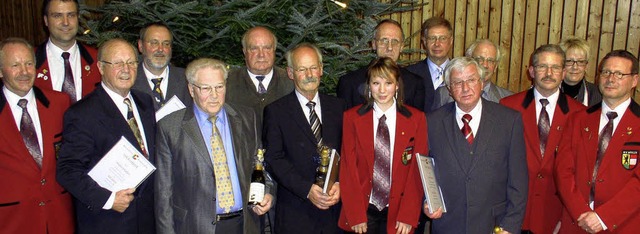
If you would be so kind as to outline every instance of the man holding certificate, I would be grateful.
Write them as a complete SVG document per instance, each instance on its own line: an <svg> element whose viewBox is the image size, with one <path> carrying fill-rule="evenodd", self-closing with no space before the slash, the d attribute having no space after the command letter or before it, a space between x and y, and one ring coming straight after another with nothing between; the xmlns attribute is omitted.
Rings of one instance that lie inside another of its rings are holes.
<svg viewBox="0 0 640 234"><path fill-rule="evenodd" d="M57 179L74 197L78 227L78 233L155 233L153 205L153 176L141 182L137 188L129 188L112 191L100 186L88 173L116 144L124 136L128 142L147 159L154 163L154 154L155 118L152 98L148 95L131 88L135 82L138 63L135 48L124 39L113 39L104 43L98 50L99 70L102 75L102 82L95 90L71 107L64 115L63 143L59 153Z"/></svg>
<svg viewBox="0 0 640 234"><path fill-rule="evenodd" d="M157 233L215 233L228 234L261 233L261 216L270 209L273 196L269 194L270 182L267 175L265 198L253 207L248 205L249 190L254 159L260 145L259 128L255 113L251 108L225 103L228 72L225 64L219 60L204 58L195 60L188 65L186 71L189 89L194 105L170 114L161 120L158 125L157 169L155 191L156 199L155 208L157 216Z"/></svg>
<svg viewBox="0 0 640 234"><path fill-rule="evenodd" d="M441 188L447 211L444 215L441 210L432 210L425 204L424 211L432 220L432 233L490 233L494 231L499 234L508 233L520 233L526 207L528 182L527 166L522 119L518 112L482 98L484 70L473 58L461 57L452 60L447 64L444 74L445 83L455 102L446 104L427 117L430 153L435 162L435 175Z"/></svg>

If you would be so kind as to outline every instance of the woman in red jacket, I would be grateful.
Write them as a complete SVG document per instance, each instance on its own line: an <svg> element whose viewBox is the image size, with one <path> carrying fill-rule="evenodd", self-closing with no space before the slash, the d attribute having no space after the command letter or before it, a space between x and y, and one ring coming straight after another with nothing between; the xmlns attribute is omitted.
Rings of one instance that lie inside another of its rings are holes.
<svg viewBox="0 0 640 234"><path fill-rule="evenodd" d="M340 180L342 191L342 207L339 224L342 229L358 233L413 233L412 228L417 226L419 214L422 206L423 191L417 166L416 154L427 154L427 131L425 115L419 110L402 104L402 81L398 65L391 58L377 58L369 64L367 75L368 79L365 90L367 103L345 111L343 123L342 164L340 170Z"/></svg>

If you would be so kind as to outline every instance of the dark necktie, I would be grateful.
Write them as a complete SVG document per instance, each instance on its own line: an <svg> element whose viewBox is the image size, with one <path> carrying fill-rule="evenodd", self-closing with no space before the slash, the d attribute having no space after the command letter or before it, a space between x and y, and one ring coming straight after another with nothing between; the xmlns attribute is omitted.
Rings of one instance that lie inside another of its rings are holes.
<svg viewBox="0 0 640 234"><path fill-rule="evenodd" d="M263 94L267 92L265 87L262 82L265 78L265 76L259 75L261 76L256 76L256 78L258 81L258 92L259 94Z"/></svg>
<svg viewBox="0 0 640 234"><path fill-rule="evenodd" d="M546 112L546 107L549 103L550 102L546 99L541 99L539 100L542 106L539 117L538 126L539 138L540 144L539 146L542 157L544 157L545 150L549 132L550 128L550 120L547 110Z"/></svg>
<svg viewBox="0 0 640 234"><path fill-rule="evenodd" d="M472 116L468 114L466 114L462 116L463 126L461 130L465 138L469 144L470 145L472 145L474 140L474 138L472 130L469 124L469 123L472 118Z"/></svg>
<svg viewBox="0 0 640 234"><path fill-rule="evenodd" d="M312 132L316 140L317 145L320 146L322 145L322 127L320 122L318 116L315 111L315 107L316 103L312 101L309 101L306 105L310 110L309 120Z"/></svg>
<svg viewBox="0 0 640 234"><path fill-rule="evenodd" d="M378 210L384 209L388 203L388 200L390 188L390 137L385 115L380 117L376 133L376 136L374 148L374 161L372 201Z"/></svg>
<svg viewBox="0 0 640 234"><path fill-rule="evenodd" d="M158 78L151 79L151 80L154 85L152 92L155 101L156 101L161 107L164 103L163 93L160 87L161 83L163 79L162 77L158 77Z"/></svg>
<svg viewBox="0 0 640 234"><path fill-rule="evenodd" d="M39 145L35 127L29 113L28 114L27 105L28 101L25 99L20 99L18 104L22 109L22 115L20 125L20 132L22 136L24 142L29 152L37 164L41 168L42 166L42 159L43 159Z"/></svg>
<svg viewBox="0 0 640 234"><path fill-rule="evenodd" d="M135 137L141 148L144 155L144 156L148 158L148 154L146 150L142 136L136 120L134 115L133 110L132 104L129 98L125 98L124 101L128 108L127 117L127 121L129 126L134 134Z"/></svg>
<svg viewBox="0 0 640 234"><path fill-rule="evenodd" d="M210 142L211 142L214 172L214 176L216 188L216 194L220 208L224 210L225 213L229 213L231 209L235 204L231 179L225 151L223 142L216 125L217 116L215 115L209 118L209 120L212 124L212 134Z"/></svg>
<svg viewBox="0 0 640 234"><path fill-rule="evenodd" d="M72 101L74 104L77 100L73 74L72 71L69 59L71 53L67 52L63 52L62 55L64 62L65 73L64 78L62 89L63 92L67 93L70 97Z"/></svg>
<svg viewBox="0 0 640 234"><path fill-rule="evenodd" d="M609 118L607 123L601 132L599 136L599 144L597 156L592 175L592 179L590 183L591 187L590 190L590 194L589 198L590 204L594 202L595 194L595 188L597 175L599 167L605 152L611 139L613 131L613 124L614 120L617 116L617 112L609 112L605 115Z"/></svg>

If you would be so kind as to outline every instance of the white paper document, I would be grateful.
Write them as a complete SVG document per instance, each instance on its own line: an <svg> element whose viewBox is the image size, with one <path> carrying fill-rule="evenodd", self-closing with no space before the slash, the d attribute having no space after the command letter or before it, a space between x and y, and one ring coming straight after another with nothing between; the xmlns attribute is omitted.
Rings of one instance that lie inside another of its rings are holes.
<svg viewBox="0 0 640 234"><path fill-rule="evenodd" d="M426 199L427 205L428 203L430 213L435 212L438 208L442 208L443 213L447 212L446 206L441 189L436 179L434 169L435 171L434 158L424 155L417 154L418 164L419 170Z"/></svg>
<svg viewBox="0 0 640 234"><path fill-rule="evenodd" d="M168 100L161 108L156 111L156 122L160 121L162 118L178 110L180 110L186 107L182 101L176 96L174 96Z"/></svg>
<svg viewBox="0 0 640 234"><path fill-rule="evenodd" d="M137 188L147 177L153 173L156 169L144 156L141 152L140 152L123 136L89 172L88 175L102 187L114 192L129 188Z"/></svg>

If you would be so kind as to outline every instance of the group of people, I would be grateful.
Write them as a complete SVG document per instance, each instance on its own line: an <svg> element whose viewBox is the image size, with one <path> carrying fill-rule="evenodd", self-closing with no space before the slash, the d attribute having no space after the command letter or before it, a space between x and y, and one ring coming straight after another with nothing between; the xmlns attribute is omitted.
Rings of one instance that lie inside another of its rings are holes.
<svg viewBox="0 0 640 234"><path fill-rule="evenodd" d="M315 44L301 43L286 51L287 68L275 66L276 37L266 26L251 27L241 38L245 66L231 69L221 60L201 57L189 63L185 69L171 65L173 36L168 25L153 22L141 28L136 47L122 38L107 40L97 50L76 40L78 29L78 2L74 0L44 0L42 15L50 37L35 49L21 38L6 38L0 42L0 120L0 185L0 233L262 233L267 229L273 233L423 233L425 228L432 233L636 233L640 224L640 172L637 166L640 146L640 107L631 97L639 78L637 57L622 49L609 52L600 62L594 85L585 80L590 48L582 39L567 39L559 45L542 45L532 53L528 71L533 87L516 94L491 83L503 53L494 42L479 39L470 46L463 57L448 58L453 40L450 22L436 16L425 21L421 29L421 41L428 58L404 69L396 63L404 44L402 28L395 20L382 20L375 29L371 46L377 55L369 65L340 77L336 97L318 92L323 74L322 52ZM136 187L113 191L103 188L87 174L123 136L156 167L156 171ZM425 199L417 161L423 156L431 156L446 208L431 209ZM319 147L328 147L341 152L339 178L326 192L314 182L320 159ZM265 149L265 199L252 206L247 201L257 150ZM168 115L156 115L167 106L181 106Z"/></svg>

